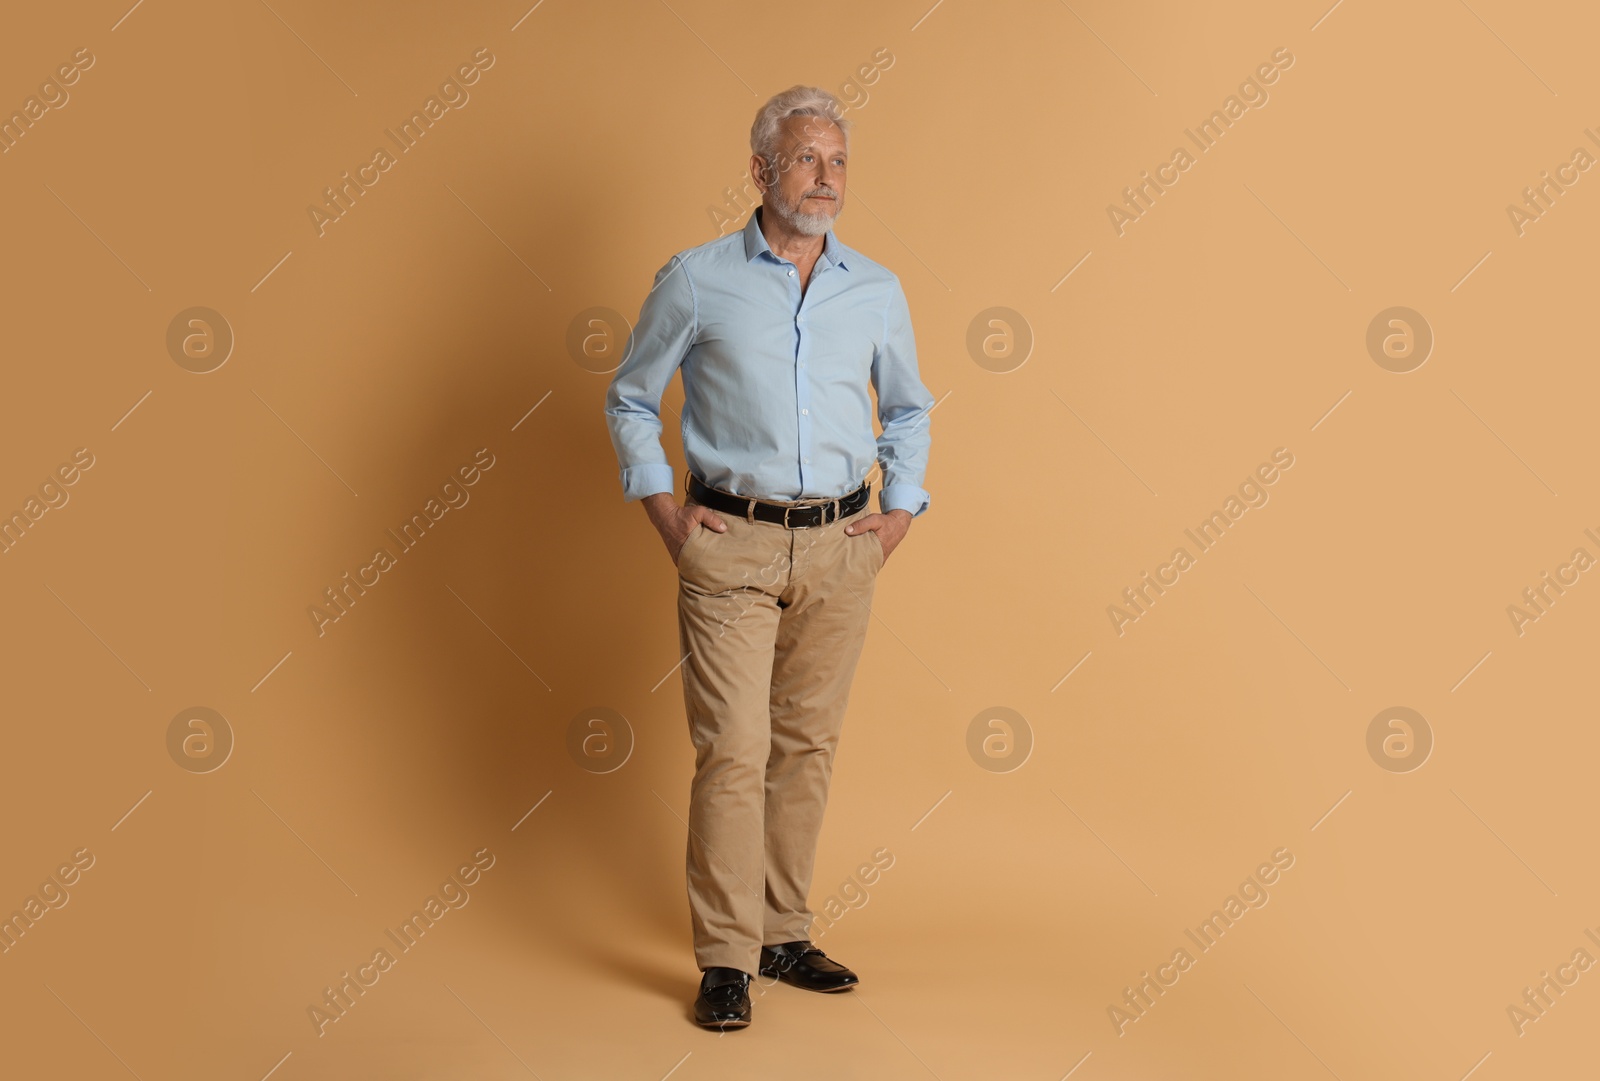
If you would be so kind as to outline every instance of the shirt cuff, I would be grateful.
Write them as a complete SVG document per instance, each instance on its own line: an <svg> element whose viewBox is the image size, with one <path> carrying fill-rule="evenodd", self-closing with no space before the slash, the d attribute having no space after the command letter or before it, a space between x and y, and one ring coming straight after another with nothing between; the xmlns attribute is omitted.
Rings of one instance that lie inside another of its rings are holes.
<svg viewBox="0 0 1600 1081"><path fill-rule="evenodd" d="M650 495L663 492L674 493L674 471L671 463L646 463L625 468L620 472L625 502L640 499Z"/></svg>
<svg viewBox="0 0 1600 1081"><path fill-rule="evenodd" d="M886 486L881 490L879 500L881 513L887 513L892 510L901 509L908 511L915 517L925 512L931 503L931 498L928 492L915 484L905 483L895 483Z"/></svg>

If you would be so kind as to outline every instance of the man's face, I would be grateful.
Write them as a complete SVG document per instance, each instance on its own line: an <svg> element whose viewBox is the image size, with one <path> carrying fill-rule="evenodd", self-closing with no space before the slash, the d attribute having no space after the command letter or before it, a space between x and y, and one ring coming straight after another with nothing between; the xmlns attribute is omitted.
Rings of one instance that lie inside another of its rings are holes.
<svg viewBox="0 0 1600 1081"><path fill-rule="evenodd" d="M842 210L846 183L846 154L843 136L837 125L823 117L802 116L788 118L782 123L778 157L774 182L761 184L766 204L789 225L804 235L815 236L826 234Z"/></svg>

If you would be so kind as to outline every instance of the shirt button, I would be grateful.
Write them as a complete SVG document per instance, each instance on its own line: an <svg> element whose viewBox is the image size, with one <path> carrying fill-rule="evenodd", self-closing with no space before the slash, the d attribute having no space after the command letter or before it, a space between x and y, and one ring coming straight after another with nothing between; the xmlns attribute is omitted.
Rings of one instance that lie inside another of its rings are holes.
<svg viewBox="0 0 1600 1081"><path fill-rule="evenodd" d="M793 269L787 271L788 276L794 276L795 272Z"/></svg>
<svg viewBox="0 0 1600 1081"><path fill-rule="evenodd" d="M803 458L803 463L808 464L809 464L810 460L808 457L807 458Z"/></svg>
<svg viewBox="0 0 1600 1081"><path fill-rule="evenodd" d="M809 410L804 408L801 411L802 415L807 415L809 414Z"/></svg>

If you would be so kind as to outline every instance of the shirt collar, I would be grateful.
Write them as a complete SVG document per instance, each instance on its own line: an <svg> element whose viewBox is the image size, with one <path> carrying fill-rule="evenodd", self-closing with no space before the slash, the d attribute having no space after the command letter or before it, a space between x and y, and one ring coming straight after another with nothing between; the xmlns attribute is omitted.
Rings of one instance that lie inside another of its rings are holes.
<svg viewBox="0 0 1600 1081"><path fill-rule="evenodd" d="M763 252L767 252L777 259L760 228L760 219L764 209L763 205L757 205L743 229L743 238L747 261L754 259ZM837 241L831 228L825 235L822 256L830 264L848 270L844 255L845 250L843 245Z"/></svg>

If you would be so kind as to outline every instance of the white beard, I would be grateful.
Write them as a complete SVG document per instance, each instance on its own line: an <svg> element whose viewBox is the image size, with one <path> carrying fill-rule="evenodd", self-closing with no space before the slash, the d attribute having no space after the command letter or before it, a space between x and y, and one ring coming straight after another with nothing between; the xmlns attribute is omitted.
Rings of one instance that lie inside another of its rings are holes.
<svg viewBox="0 0 1600 1081"><path fill-rule="evenodd" d="M834 213L822 212L807 212L800 209L798 205L791 205L786 202L782 193L774 189L773 211L788 225L804 236L823 236L830 230L838 214L842 212L842 203L835 203L838 208Z"/></svg>

